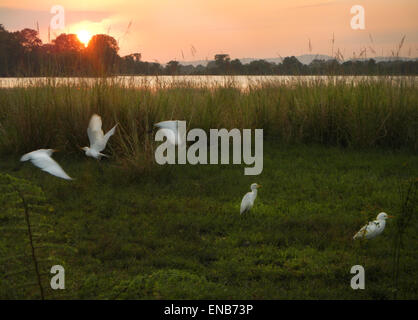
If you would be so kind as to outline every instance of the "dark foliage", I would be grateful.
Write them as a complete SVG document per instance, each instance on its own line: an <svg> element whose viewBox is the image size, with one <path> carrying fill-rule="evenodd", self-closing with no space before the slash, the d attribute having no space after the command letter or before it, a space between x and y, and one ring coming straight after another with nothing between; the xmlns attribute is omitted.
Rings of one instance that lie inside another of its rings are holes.
<svg viewBox="0 0 418 320"><path fill-rule="evenodd" d="M118 55L119 48L116 40L108 35L100 34L93 36L86 48L74 34L61 34L49 44L43 44L39 38L37 31L27 28L17 32L8 32L0 23L0 76L94 76L124 74L129 75L418 75L418 60L405 61L394 59L390 61L377 62L373 59L365 60L351 60L343 62L337 59L329 60L314 60L308 65L303 64L294 56L284 58L282 62L278 64L264 60L256 60L244 65L237 59L232 60L228 54L216 54L213 61L208 62L207 66L182 65L177 61L170 61L165 66L155 62L147 62L141 61L141 53L135 53L122 57Z"/></svg>

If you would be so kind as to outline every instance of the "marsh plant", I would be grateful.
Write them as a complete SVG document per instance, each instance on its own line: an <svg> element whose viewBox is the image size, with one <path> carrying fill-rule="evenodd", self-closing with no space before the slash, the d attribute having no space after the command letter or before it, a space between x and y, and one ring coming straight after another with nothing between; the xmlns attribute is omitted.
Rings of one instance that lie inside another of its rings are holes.
<svg viewBox="0 0 418 320"><path fill-rule="evenodd" d="M1 278L0 291L0 297L11 299L29 298L42 300L48 297L58 297L50 290L49 281L50 276L49 269L57 262L61 262L66 251L75 249L61 243L57 243L54 228L47 219L46 215L54 215L54 209L48 202L42 190L26 180L17 178L7 174L0 174L0 205L1 209L0 216L2 237L0 243L0 274Z"/></svg>
<svg viewBox="0 0 418 320"><path fill-rule="evenodd" d="M405 245L405 241L406 231L415 223L416 215L418 208L418 196L417 192L418 186L418 178L414 178L400 182L398 186L401 206L399 211L399 215L396 220L396 232L395 230L393 249L394 247L393 258L393 287L394 299L398 298L399 288L399 279L402 265L401 262L402 251Z"/></svg>
<svg viewBox="0 0 418 320"><path fill-rule="evenodd" d="M316 80L307 83L303 80L288 84L278 81L268 81L252 84L244 91L232 80L222 85L211 87L190 83L163 83L151 85L146 81L139 87L128 81L124 82L107 78L62 82L58 83L52 79L41 83L0 90L0 152L4 154L20 154L43 147L54 147L62 151L80 154L79 147L87 145L86 129L92 113L100 114L104 120L103 126L109 128L116 123L120 124L108 146L120 164L149 168L155 165L154 156L155 147L153 124L163 120L178 119L187 121L188 128L202 128L208 135L210 129L221 129L246 128L254 130L260 128L264 130L264 139L276 140L286 144L315 143L326 145L361 148L384 147L417 151L418 94L414 79L397 80L395 84L390 77L377 80L356 80L355 84L333 78L328 81Z"/></svg>

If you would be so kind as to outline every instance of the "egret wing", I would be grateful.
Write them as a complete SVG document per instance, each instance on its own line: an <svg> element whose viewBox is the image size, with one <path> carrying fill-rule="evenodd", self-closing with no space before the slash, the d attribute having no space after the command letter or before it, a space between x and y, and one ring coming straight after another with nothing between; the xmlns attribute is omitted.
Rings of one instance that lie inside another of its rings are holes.
<svg viewBox="0 0 418 320"><path fill-rule="evenodd" d="M99 152L104 150L110 137L115 133L115 131L117 124L105 134L103 140L99 142L101 143L96 143L96 145L94 145L98 148L96 150L100 151Z"/></svg>
<svg viewBox="0 0 418 320"><path fill-rule="evenodd" d="M68 180L72 180L72 178L68 176L58 163L46 154L42 153L44 154L38 154L34 156L32 156L30 160L35 166L39 168L43 171L50 173L52 175Z"/></svg>
<svg viewBox="0 0 418 320"><path fill-rule="evenodd" d="M363 226L354 236L353 239L363 238L367 232L367 225Z"/></svg>
<svg viewBox="0 0 418 320"><path fill-rule="evenodd" d="M179 145L183 144L183 140L179 137L178 128L178 121L176 120L170 120L168 121L163 121L155 124L156 127L161 128L161 130L167 138L167 139L171 144L175 145Z"/></svg>
<svg viewBox="0 0 418 320"><path fill-rule="evenodd" d="M30 160L32 156L35 152L36 152L38 151L34 151L23 155L20 160L21 161L23 162L26 161Z"/></svg>
<svg viewBox="0 0 418 320"><path fill-rule="evenodd" d="M104 139L104 134L102 128L102 121L100 116L96 114L95 114L91 117L87 131L88 136L90 144L90 147L93 148L93 146L99 143Z"/></svg>
<svg viewBox="0 0 418 320"><path fill-rule="evenodd" d="M167 120L169 121L164 121L156 123L155 126L159 127L160 128L170 129L176 132L178 127L177 120Z"/></svg>
<svg viewBox="0 0 418 320"><path fill-rule="evenodd" d="M354 239L361 238L365 238L369 235L376 231L377 226L376 226L374 222L369 222L368 224L364 226L355 234Z"/></svg>
<svg viewBox="0 0 418 320"><path fill-rule="evenodd" d="M251 209L251 194L249 191L243 198L241 203L240 210L240 214L241 214Z"/></svg>

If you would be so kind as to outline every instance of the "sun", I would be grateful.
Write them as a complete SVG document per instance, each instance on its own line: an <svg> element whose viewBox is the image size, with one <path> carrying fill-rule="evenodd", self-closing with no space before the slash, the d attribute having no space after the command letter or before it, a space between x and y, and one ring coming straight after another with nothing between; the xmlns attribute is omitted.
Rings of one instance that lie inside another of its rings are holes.
<svg viewBox="0 0 418 320"><path fill-rule="evenodd" d="M85 30L82 30L77 33L77 35L78 39L87 47L88 44L92 36L89 32Z"/></svg>

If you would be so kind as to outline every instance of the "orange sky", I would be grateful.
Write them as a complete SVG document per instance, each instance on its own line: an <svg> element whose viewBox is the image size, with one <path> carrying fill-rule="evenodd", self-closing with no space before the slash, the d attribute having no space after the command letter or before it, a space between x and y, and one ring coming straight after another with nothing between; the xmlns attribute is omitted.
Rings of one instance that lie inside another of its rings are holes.
<svg viewBox="0 0 418 320"><path fill-rule="evenodd" d="M63 32L72 33L85 29L92 33L108 33L119 41L121 55L137 52L142 52L143 60L165 62L173 59L186 60L212 59L215 53L229 53L232 58L268 58L309 53L309 38L312 45L312 54L332 54L331 37L335 34L334 52L338 47L346 58L353 56L353 51L357 54L365 47L374 47L375 55L368 49L367 56L382 55L390 55L400 41L403 35L407 36L400 56L418 57L418 0L367 0L363 1L329 0L158 0L115 1L105 0L41 0L31 1L0 0L0 21L7 29L12 31L28 27L35 28L38 20L42 40L47 43L47 27L52 16L50 10L53 5L60 4L66 9L66 25L64 30L55 30L57 35ZM357 3L365 8L365 30L352 30L350 26L351 15L350 8ZM133 24L126 34L127 28L131 20ZM197 51L191 50L192 45Z"/></svg>

